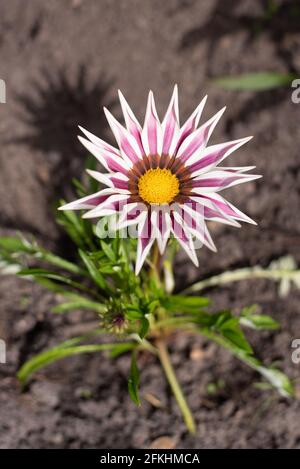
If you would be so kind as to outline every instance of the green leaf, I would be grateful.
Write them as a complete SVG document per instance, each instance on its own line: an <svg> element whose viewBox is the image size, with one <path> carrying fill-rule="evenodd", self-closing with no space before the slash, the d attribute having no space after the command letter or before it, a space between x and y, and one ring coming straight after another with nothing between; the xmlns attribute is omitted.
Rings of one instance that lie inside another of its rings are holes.
<svg viewBox="0 0 300 469"><path fill-rule="evenodd" d="M140 380L140 374L137 365L137 356L136 351L133 351L132 356L130 371L130 374L128 382L128 390L131 398L134 403L138 406L142 405L141 404L138 391Z"/></svg>
<svg viewBox="0 0 300 469"><path fill-rule="evenodd" d="M26 251L29 249L27 247L25 250L25 245L23 240L21 238L13 237L0 237L0 249L3 249L11 253L22 252Z"/></svg>
<svg viewBox="0 0 300 469"><path fill-rule="evenodd" d="M139 332L140 338L142 339L147 335L149 328L150 325L148 319L145 317L144 316L141 320L141 326Z"/></svg>
<svg viewBox="0 0 300 469"><path fill-rule="evenodd" d="M264 71L266 72L249 73L240 75L232 76L225 76L214 79L211 81L216 85L229 90L240 90L263 91L272 89L282 87L290 86L291 82L296 78L297 78L295 74L289 74L277 72L272 72Z"/></svg>
<svg viewBox="0 0 300 469"><path fill-rule="evenodd" d="M137 309L131 308L130 308L126 310L125 314L127 319L131 320L131 321L143 319L144 316L143 312Z"/></svg>
<svg viewBox="0 0 300 469"><path fill-rule="evenodd" d="M257 314L258 305L254 304L243 308L240 315L240 324L247 327L258 330L269 330L278 329L281 325L276 321L269 315Z"/></svg>
<svg viewBox="0 0 300 469"><path fill-rule="evenodd" d="M25 254L30 255L37 259L44 261L68 271L77 274L85 275L85 273L80 267L73 263L61 257L54 254L39 246L35 241L31 242L23 238L13 237L2 237L0 240L0 252L2 255L6 253L15 257L21 254Z"/></svg>
<svg viewBox="0 0 300 469"><path fill-rule="evenodd" d="M81 217L81 214L77 214L73 211L58 211L56 217L58 224L64 227L65 230L77 247L84 249L88 248L91 249L95 248L93 230L93 226L89 220L86 220ZM66 204L64 200L61 200L60 205Z"/></svg>
<svg viewBox="0 0 300 469"><path fill-rule="evenodd" d="M37 268L29 268L20 270L18 273L19 276L31 276L38 279L46 279L55 280L59 282L63 283L75 289L77 289L92 293L94 293L90 290L81 283L74 281L68 277L55 272L50 271L45 269Z"/></svg>
<svg viewBox="0 0 300 469"><path fill-rule="evenodd" d="M102 240L101 241L101 246L104 252L108 259L112 261L112 262L116 262L116 259L115 254L111 247L106 243Z"/></svg>
<svg viewBox="0 0 300 469"><path fill-rule="evenodd" d="M161 300L163 307L169 311L176 312L192 313L196 313L200 312L201 308L208 306L210 303L209 299L204 297L194 296L171 295L166 297Z"/></svg>
<svg viewBox="0 0 300 469"><path fill-rule="evenodd" d="M110 357L115 358L127 352L135 349L138 345L138 344L139 343L135 342L124 343L116 344L115 345L112 349L109 354Z"/></svg>
<svg viewBox="0 0 300 469"><path fill-rule="evenodd" d="M240 324L244 326L246 326L253 329L262 330L272 330L280 328L280 324L271 317L267 315L250 315L248 316L244 316L240 318Z"/></svg>
<svg viewBox="0 0 300 469"><path fill-rule="evenodd" d="M281 371L277 369L269 367L268 368L261 365L256 366L256 370L260 372L261 375L271 383L271 385L279 391L279 393L285 397L294 397L294 388L292 383L288 377Z"/></svg>
<svg viewBox="0 0 300 469"><path fill-rule="evenodd" d="M84 251L80 249L79 252L80 256L83 261L93 280L101 289L105 289L106 287L106 283L102 275L99 271L94 263L90 258Z"/></svg>
<svg viewBox="0 0 300 469"><path fill-rule="evenodd" d="M219 328L219 330L223 337L227 339L231 343L235 346L243 350L247 353L252 354L253 352L252 348L245 337L243 332L240 328L239 323L239 318L232 317L223 323Z"/></svg>
<svg viewBox="0 0 300 469"><path fill-rule="evenodd" d="M78 345L75 344L79 343L85 339L83 337L79 337L67 341L55 347L45 351L35 356L26 362L20 369L17 374L18 379L21 381L22 385L26 384L29 378L33 373L46 366L51 364L60 359L79 354L84 353L92 353L107 350L111 350L116 344L100 344Z"/></svg>
<svg viewBox="0 0 300 469"><path fill-rule="evenodd" d="M235 356L245 363L253 369L258 372L266 379L270 382L273 387L277 389L280 394L285 397L290 397L294 395L294 389L292 384L288 377L284 373L277 369L269 367L264 366L260 360L259 360L242 348L241 348L226 337L219 334L207 328L198 329L200 333L228 350Z"/></svg>
<svg viewBox="0 0 300 469"><path fill-rule="evenodd" d="M57 313L63 313L71 310L82 309L86 309L92 311L94 311L100 314L101 314L105 313L107 309L105 305L94 301L89 300L79 296L77 298L74 294L74 296L71 301L65 302L58 305L52 308L52 312Z"/></svg>

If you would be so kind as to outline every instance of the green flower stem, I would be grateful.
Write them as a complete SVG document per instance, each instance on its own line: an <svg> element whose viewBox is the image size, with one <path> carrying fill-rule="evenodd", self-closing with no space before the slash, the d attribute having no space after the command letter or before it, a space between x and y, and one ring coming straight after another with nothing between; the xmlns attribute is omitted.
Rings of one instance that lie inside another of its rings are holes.
<svg viewBox="0 0 300 469"><path fill-rule="evenodd" d="M198 292L207 288L247 279L256 278L262 278L271 279L277 281L285 278L292 280L295 276L295 271L286 270L282 269L264 269L258 266L250 268L245 268L234 270L236 271L227 272L217 275L196 283L181 292L185 294Z"/></svg>
<svg viewBox="0 0 300 469"><path fill-rule="evenodd" d="M164 339L157 339L156 344L158 351L158 355L166 376L170 386L173 392L182 414L183 418L188 429L192 434L196 434L196 428L194 420L183 393L170 360L169 354Z"/></svg>
<svg viewBox="0 0 300 469"><path fill-rule="evenodd" d="M150 271L149 273L150 277L154 278L158 286L162 285L161 284L161 278L160 274L161 268L161 257L158 246L157 242L154 242L152 250L152 255L150 265Z"/></svg>

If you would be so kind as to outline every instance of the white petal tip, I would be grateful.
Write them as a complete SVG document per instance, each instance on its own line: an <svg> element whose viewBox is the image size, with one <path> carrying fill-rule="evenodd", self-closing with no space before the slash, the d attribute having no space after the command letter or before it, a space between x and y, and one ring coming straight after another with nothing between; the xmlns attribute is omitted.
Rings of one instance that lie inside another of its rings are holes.
<svg viewBox="0 0 300 469"><path fill-rule="evenodd" d="M69 210L73 210L77 209L75 207L76 202L71 202L62 206L58 207L58 210L62 211Z"/></svg>
<svg viewBox="0 0 300 469"><path fill-rule="evenodd" d="M96 218L97 216L98 215L90 214L90 212L86 212L86 213L82 215L82 218L87 219L92 218Z"/></svg>
<svg viewBox="0 0 300 469"><path fill-rule="evenodd" d="M118 94L120 101L120 102L125 101L125 98L121 90L119 88L118 90Z"/></svg>

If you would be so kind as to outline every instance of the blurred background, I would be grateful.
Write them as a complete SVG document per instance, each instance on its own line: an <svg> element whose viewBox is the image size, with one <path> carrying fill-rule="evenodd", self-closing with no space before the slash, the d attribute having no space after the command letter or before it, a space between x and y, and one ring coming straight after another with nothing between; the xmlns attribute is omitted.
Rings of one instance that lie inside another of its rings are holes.
<svg viewBox="0 0 300 469"><path fill-rule="evenodd" d="M205 95L209 95L204 118L208 118L226 104L227 110L212 139L212 143L254 135L254 139L230 158L230 166L255 165L263 179L230 189L226 194L228 199L258 222L258 227L245 225L240 229L215 225L210 227L219 252L199 251L200 269L195 269L182 253L178 256L176 268L178 290L190 282L229 269L260 264L264 266L287 254L300 263L299 170L300 126L300 105L292 101L291 78L300 75L300 1L225 0L52 0L47 2L12 0L0 4L0 78L6 82L6 104L0 104L0 217L1 235L15 234L18 230L35 236L41 244L60 253L67 252L68 242L54 222L54 204L61 197L72 199L72 177L81 176L86 163L86 152L76 139L79 124L113 143L102 109L105 105L119 118L120 107L116 100L118 87L122 90L138 117L143 121L148 89L154 90L159 115L163 116L174 85L178 82L182 123ZM4 276L0 284L0 338L7 340L7 364L0 366L0 447L37 448L111 448L300 447L300 389L298 385L299 366L291 362L291 341L300 336L299 291L292 289L286 298L280 298L275 284L262 280L232 284L210 293L217 308L232 306L238 311L242 306L257 303L261 311L271 315L283 325L280 331L249 334L256 353L269 364L276 363L296 381L296 400L287 401L273 391L257 389L257 375L204 339L179 335L171 345L175 365L199 427L198 435L194 438L188 435L158 365L152 357L143 357L141 387L144 405L138 410L127 396L128 357L123 357L114 362L99 355L74 357L57 363L37 374L26 392L21 393L15 375L19 366L35 353L66 338L83 333L95 320L94 315L76 311L65 317L52 316L49 309L56 301L54 295L25 280ZM275 72L279 78L272 89L230 90L213 80L222 77L263 71Z"/></svg>

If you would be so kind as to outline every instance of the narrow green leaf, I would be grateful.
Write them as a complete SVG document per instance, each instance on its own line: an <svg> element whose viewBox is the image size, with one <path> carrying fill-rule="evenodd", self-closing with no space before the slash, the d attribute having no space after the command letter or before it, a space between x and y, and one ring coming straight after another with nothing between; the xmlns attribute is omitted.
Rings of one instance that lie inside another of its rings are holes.
<svg viewBox="0 0 300 469"><path fill-rule="evenodd" d="M89 220L84 219L73 211L57 211L57 217L56 217L58 224L64 227L65 230L77 247L81 247L83 249L87 248L91 249L95 248L93 240L94 237L93 232L93 226ZM60 200L60 206L66 203L64 200Z"/></svg>
<svg viewBox="0 0 300 469"><path fill-rule="evenodd" d="M104 252L108 259L112 261L112 262L116 262L116 259L115 254L111 247L106 243L102 240L101 241L101 246Z"/></svg>
<svg viewBox="0 0 300 469"><path fill-rule="evenodd" d="M149 328L150 325L148 319L144 316L141 320L141 328L140 326L139 334L142 340L147 335Z"/></svg>
<svg viewBox="0 0 300 469"><path fill-rule="evenodd" d="M109 354L110 357L114 358L118 357L118 356L128 352L129 351L134 350L138 345L138 343L136 342L128 342L130 343L125 343L115 344L115 345L111 350Z"/></svg>
<svg viewBox="0 0 300 469"><path fill-rule="evenodd" d="M80 267L73 263L59 256L54 254L38 245L35 241L31 242L23 238L13 237L2 237L0 240L0 251L1 253L5 252L14 256L14 257L20 254L26 254L31 255L35 258L44 261L68 271L76 274L80 274L84 275L85 273Z"/></svg>
<svg viewBox="0 0 300 469"><path fill-rule="evenodd" d="M51 349L45 351L35 356L26 362L20 369L17 374L18 379L20 380L23 385L27 382L30 376L35 372L41 368L46 366L60 359L79 354L84 353L90 353L107 350L111 350L116 344L101 344L79 345L73 345L83 340L80 338L76 338L59 345Z"/></svg>
<svg viewBox="0 0 300 469"><path fill-rule="evenodd" d="M0 249L4 249L9 252L12 253L20 252L24 252L24 243L22 239L21 238L13 237L0 237Z"/></svg>
<svg viewBox="0 0 300 469"><path fill-rule="evenodd" d="M137 320L143 319L144 315L143 315L142 311L135 309L131 308L133 309L127 309L125 313L126 317L127 318L132 321Z"/></svg>
<svg viewBox="0 0 300 469"><path fill-rule="evenodd" d="M204 297L194 296L171 295L162 299L162 303L163 307L170 311L174 312L197 313L199 312L201 308L208 306L210 303L209 299Z"/></svg>
<svg viewBox="0 0 300 469"><path fill-rule="evenodd" d="M73 288L92 293L94 293L87 288L84 284L77 282L61 274L44 269L38 268L26 268L28 269L23 269L18 272L18 276L31 276L35 278L41 278L53 280L63 283Z"/></svg>
<svg viewBox="0 0 300 469"><path fill-rule="evenodd" d="M112 352L115 350L120 352L123 346L123 354L126 349L129 350L137 345L135 342L121 343L92 344L84 345L78 345L82 342L92 337L103 333L102 329L97 329L86 335L85 336L75 337L64 342L48 350L46 350L36 355L27 361L19 370L17 374L18 379L21 381L22 385L25 385L31 375L40 369L58 360L82 353L90 353L108 350Z"/></svg>
<svg viewBox="0 0 300 469"><path fill-rule="evenodd" d="M93 280L101 289L105 289L106 287L106 283L102 275L99 271L94 263L90 258L84 251L80 249L79 252L80 256L89 272Z"/></svg>
<svg viewBox="0 0 300 469"><path fill-rule="evenodd" d="M292 384L288 377L282 372L274 368L264 366L261 361L256 358L248 353L243 349L237 346L225 337L223 337L219 334L207 328L198 329L200 333L228 350L234 355L253 369L260 373L263 377L269 381L273 387L277 389L280 394L285 397L290 397L294 395L294 389Z"/></svg>
<svg viewBox="0 0 300 469"><path fill-rule="evenodd" d="M244 334L240 328L239 323L239 318L232 317L223 323L219 329L220 333L230 342L235 346L243 350L247 353L252 354L253 352L252 348L245 337Z"/></svg>
<svg viewBox="0 0 300 469"><path fill-rule="evenodd" d="M142 405L141 404L138 391L140 380L140 376L139 371L137 365L137 356L136 351L132 351L132 357L130 370L130 374L128 382L128 390L131 398L134 403L138 406Z"/></svg>
<svg viewBox="0 0 300 469"><path fill-rule="evenodd" d="M65 302L58 305L52 308L52 312L57 313L63 313L71 310L82 309L86 309L92 311L94 311L100 314L101 314L105 313L107 309L105 305L103 304L79 297L78 296L78 300L74 299L71 301Z"/></svg>
<svg viewBox="0 0 300 469"><path fill-rule="evenodd" d="M214 79L211 81L216 85L229 90L239 90L262 91L268 90L276 88L290 86L291 82L296 78L297 78L295 74L289 74L277 72L270 72L266 71L264 72L260 72L243 74L234 76L225 76Z"/></svg>
<svg viewBox="0 0 300 469"><path fill-rule="evenodd" d="M254 329L261 330L272 330L280 328L280 324L271 317L267 315L251 315L247 316L244 316L240 318L240 324L247 327Z"/></svg>

